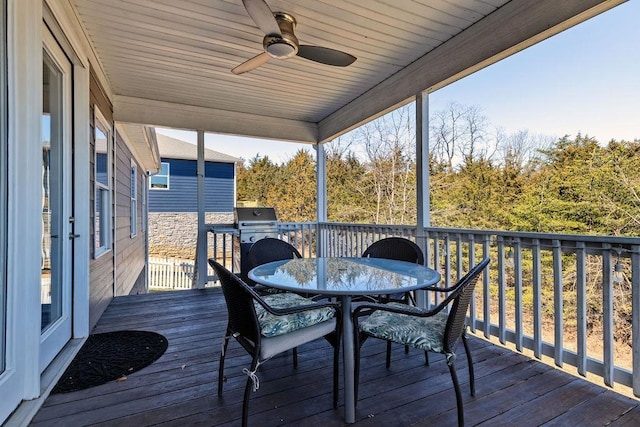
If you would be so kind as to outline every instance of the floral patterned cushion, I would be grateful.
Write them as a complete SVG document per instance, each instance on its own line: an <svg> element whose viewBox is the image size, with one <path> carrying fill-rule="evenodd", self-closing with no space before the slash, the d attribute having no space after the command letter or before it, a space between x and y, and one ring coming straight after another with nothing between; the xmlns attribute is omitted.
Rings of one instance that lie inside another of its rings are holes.
<svg viewBox="0 0 640 427"><path fill-rule="evenodd" d="M333 318L335 314L335 309L328 307L319 308L281 316L274 315L265 310L260 304L254 302L262 335L266 337L271 337L284 334L320 323ZM273 308L286 308L316 303L312 300L293 293L288 292L264 296L263 300Z"/></svg>
<svg viewBox="0 0 640 427"><path fill-rule="evenodd" d="M436 352L443 353L443 342L444 332L448 316L444 311L430 317L426 317L422 318L408 315L378 310L369 316L365 321L360 324L360 329L370 335L375 337L425 350ZM389 303L389 305L394 305L406 309L408 305L397 303ZM412 307L415 311L420 311L420 308Z"/></svg>

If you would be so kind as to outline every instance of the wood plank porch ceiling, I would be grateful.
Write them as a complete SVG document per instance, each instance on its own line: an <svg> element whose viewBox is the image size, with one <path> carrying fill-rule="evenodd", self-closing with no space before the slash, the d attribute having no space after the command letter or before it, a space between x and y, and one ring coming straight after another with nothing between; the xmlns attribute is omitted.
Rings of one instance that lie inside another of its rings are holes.
<svg viewBox="0 0 640 427"><path fill-rule="evenodd" d="M262 34L249 17L240 0L132 0L113 2L98 0L71 0L95 51L94 66L106 79L114 99L114 116L120 121L307 142L328 140L404 102L422 90L432 90L614 6L621 1L585 0L544 0L533 2L526 0L305 0L299 1L267 0L271 10L292 13L298 21L296 34L301 44L318 45L349 52L358 58L354 64L345 68L322 65L296 57L285 60L271 60L260 68L239 76L229 72L234 66L262 52Z"/></svg>

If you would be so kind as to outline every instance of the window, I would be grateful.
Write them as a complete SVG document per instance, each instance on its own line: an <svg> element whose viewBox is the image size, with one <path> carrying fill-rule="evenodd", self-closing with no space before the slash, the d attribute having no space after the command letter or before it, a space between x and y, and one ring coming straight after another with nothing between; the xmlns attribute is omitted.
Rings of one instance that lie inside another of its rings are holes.
<svg viewBox="0 0 640 427"><path fill-rule="evenodd" d="M97 257L111 249L111 183L112 135L111 126L96 107L94 121L94 140L95 146L94 150L95 154L94 161L94 186L95 190L94 211L94 257Z"/></svg>
<svg viewBox="0 0 640 427"><path fill-rule="evenodd" d="M148 215L147 206L147 195L146 176L142 175L144 176L143 180L143 184L141 193L142 203L141 201L142 206L141 213L141 224L142 232L146 234L147 228L147 219Z"/></svg>
<svg viewBox="0 0 640 427"><path fill-rule="evenodd" d="M137 193L137 181L138 179L137 166L134 160L135 159L131 159L130 184L130 207L131 211L130 222L130 233L132 238L137 235L138 204Z"/></svg>
<svg viewBox="0 0 640 427"><path fill-rule="evenodd" d="M150 177L150 189L157 190L169 190L170 186L170 164L162 161L161 165L161 169L159 173Z"/></svg>

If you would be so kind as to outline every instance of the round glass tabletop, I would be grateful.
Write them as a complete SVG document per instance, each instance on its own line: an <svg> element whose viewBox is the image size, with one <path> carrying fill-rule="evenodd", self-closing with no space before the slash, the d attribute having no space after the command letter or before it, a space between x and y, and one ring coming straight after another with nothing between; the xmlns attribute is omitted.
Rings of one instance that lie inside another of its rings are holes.
<svg viewBox="0 0 640 427"><path fill-rule="evenodd" d="M408 291L421 288L435 284L440 280L440 274L432 269L418 264L401 261L378 258L302 258L271 262L252 269L248 274L249 278L260 284L280 289L299 292L303 291L331 295L354 295L373 294L377 295Z"/></svg>

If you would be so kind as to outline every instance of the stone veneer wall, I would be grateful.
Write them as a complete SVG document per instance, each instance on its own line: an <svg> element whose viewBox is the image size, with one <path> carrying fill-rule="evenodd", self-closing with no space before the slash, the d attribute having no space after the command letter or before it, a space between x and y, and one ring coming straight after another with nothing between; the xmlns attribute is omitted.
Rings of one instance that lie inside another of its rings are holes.
<svg viewBox="0 0 640 427"><path fill-rule="evenodd" d="M149 245L149 256L154 257L188 259L195 259L195 253L197 241L197 213L167 213L149 212L148 217ZM227 213L205 213L205 219L206 223L213 223L232 224L234 220L234 216L232 212Z"/></svg>

